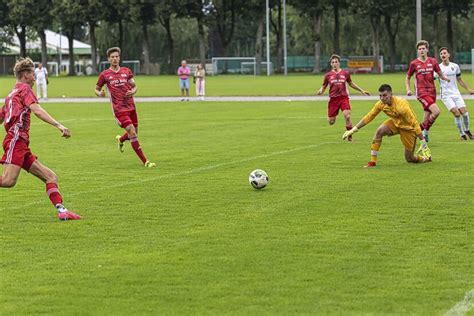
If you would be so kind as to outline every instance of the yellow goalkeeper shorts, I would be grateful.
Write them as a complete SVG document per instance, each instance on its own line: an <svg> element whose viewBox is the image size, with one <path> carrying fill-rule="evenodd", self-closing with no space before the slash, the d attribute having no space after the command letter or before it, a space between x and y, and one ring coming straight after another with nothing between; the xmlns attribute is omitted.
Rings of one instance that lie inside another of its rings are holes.
<svg viewBox="0 0 474 316"><path fill-rule="evenodd" d="M383 124L389 127L394 136L395 135L400 134L400 138L402 143L407 151L409 151L414 152L415 150L417 135L416 137L416 132L413 130L407 130L401 129L396 126L395 125L392 119L387 119Z"/></svg>

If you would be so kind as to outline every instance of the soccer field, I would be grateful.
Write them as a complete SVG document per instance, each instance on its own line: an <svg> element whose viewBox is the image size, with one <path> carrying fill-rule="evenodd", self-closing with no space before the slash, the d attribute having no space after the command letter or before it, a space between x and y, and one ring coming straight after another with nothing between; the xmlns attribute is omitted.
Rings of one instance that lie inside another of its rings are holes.
<svg viewBox="0 0 474 316"><path fill-rule="evenodd" d="M16 187L0 193L1 260L0 315L36 314L97 314L120 315L147 314L280 314L407 314L442 315L463 299L465 294L474 288L474 199L472 194L474 141L460 142L451 116L444 108L432 131L430 144L434 161L428 164L409 164L404 161L402 146L398 137L384 138L377 168L367 170L361 167L369 160L371 140L376 128L386 118L383 114L355 135L352 143L340 140L345 127L341 116L333 127L326 124L326 102L259 102L254 103L178 102L139 104L140 142L146 155L159 166L155 169L143 169L128 143L123 154L118 152L114 137L122 131L115 124L109 104L44 104L45 109L72 130L72 139L62 139L56 129L33 118L31 148L47 166L56 171L66 206L85 217L81 221L59 222L40 181L23 172ZM249 172L257 168L265 169L270 177L270 184L260 192L251 188L247 179ZM371 108L373 102L352 101L354 124ZM421 107L415 102L410 102L421 119Z"/></svg>
<svg viewBox="0 0 474 316"><path fill-rule="evenodd" d="M310 96L315 95L323 80L323 75L300 74L285 76L279 75L267 77L263 76L206 76L206 96L279 96L302 95ZM93 76L87 77L51 77L47 95L51 98L66 97L95 97L94 92L97 77ZM168 96L179 96L180 93L177 76L136 76L138 91L136 96L141 97ZM377 96L379 87L383 82L391 85L395 94L406 94L404 83L406 73L376 75L370 74L355 74L351 77L358 85L367 90L373 95ZM6 97L14 85L15 81L13 76L0 77L0 98ZM462 74L463 80L472 88L474 88L474 75L466 72ZM350 89L352 95L362 95L357 91ZM191 96L195 95L193 83L191 85ZM460 88L462 93L467 93L464 89ZM413 87L413 77L411 81Z"/></svg>

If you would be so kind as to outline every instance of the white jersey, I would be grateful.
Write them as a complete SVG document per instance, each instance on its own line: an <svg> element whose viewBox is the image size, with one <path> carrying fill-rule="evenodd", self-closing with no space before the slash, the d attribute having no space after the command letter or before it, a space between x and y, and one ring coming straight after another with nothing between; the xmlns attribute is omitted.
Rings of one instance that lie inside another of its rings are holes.
<svg viewBox="0 0 474 316"><path fill-rule="evenodd" d="M48 73L45 67L40 68L42 69L36 68L35 71L35 77L36 81L42 81L40 82L46 81L46 77L48 74Z"/></svg>
<svg viewBox="0 0 474 316"><path fill-rule="evenodd" d="M450 96L456 96L461 95L457 85L457 78L461 75L461 71L459 65L455 63L451 62L446 66L442 63L439 64L441 70L446 77L451 80L448 82L439 78L440 84L440 93L441 99Z"/></svg>

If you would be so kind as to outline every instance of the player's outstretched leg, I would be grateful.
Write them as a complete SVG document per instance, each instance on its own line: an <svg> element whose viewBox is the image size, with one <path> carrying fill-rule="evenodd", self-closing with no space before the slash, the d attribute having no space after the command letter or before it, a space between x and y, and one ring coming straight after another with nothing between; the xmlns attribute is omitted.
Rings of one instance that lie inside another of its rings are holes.
<svg viewBox="0 0 474 316"><path fill-rule="evenodd" d="M470 128L470 123L469 114L466 110L463 114L462 112L462 117L464 128L466 134L469 139L474 140L474 135L471 133Z"/></svg>
<svg viewBox="0 0 474 316"><path fill-rule="evenodd" d="M57 177L55 173L50 169L42 164L36 159L31 166L28 171L43 181L46 185L46 192L52 204L56 207L58 214L58 218L61 220L77 220L82 217L67 209L63 204L63 200L57 184Z"/></svg>

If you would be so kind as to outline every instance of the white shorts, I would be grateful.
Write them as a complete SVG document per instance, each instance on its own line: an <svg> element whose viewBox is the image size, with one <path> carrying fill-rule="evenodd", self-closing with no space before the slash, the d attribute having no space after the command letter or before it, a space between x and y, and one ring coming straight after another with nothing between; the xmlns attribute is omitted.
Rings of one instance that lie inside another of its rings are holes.
<svg viewBox="0 0 474 316"><path fill-rule="evenodd" d="M449 111L450 111L455 108L459 108L458 109L466 106L464 101L461 95L449 95L451 96L446 96L441 99L444 104Z"/></svg>

